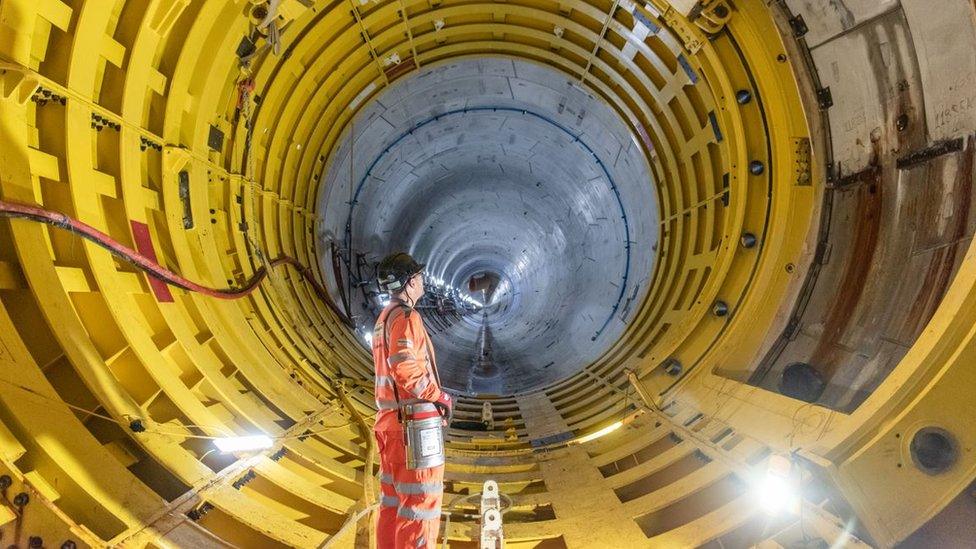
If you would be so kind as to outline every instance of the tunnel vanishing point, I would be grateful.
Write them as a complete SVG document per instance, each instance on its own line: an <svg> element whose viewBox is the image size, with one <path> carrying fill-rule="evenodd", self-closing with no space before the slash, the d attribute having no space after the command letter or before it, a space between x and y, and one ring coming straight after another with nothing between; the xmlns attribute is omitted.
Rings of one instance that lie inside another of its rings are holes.
<svg viewBox="0 0 976 549"><path fill-rule="evenodd" d="M441 546L480 547L477 496L488 479L507 497L502 530L508 548L976 547L976 204L976 2L958 0L0 0L0 548L369 547L377 481L372 436L372 365L365 339L386 297L373 286L375 262L393 250L406 250L427 264L427 295L419 308L437 349L442 379L459 401L449 430Z"/></svg>

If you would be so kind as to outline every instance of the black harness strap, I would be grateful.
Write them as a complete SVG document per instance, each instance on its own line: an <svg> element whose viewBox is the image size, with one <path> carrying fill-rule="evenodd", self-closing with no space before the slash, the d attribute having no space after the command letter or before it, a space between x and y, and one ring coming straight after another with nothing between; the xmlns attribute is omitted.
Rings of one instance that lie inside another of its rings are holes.
<svg viewBox="0 0 976 549"><path fill-rule="evenodd" d="M394 309L390 309L386 314L383 320L383 327L384 347L386 355L387 355L388 367L390 367L392 374L392 368L389 364L390 347L389 342L389 327L390 317ZM404 424L404 420L398 392L396 380L391 375L392 386L394 394L394 398L397 404L397 414L398 422L402 425Z"/></svg>

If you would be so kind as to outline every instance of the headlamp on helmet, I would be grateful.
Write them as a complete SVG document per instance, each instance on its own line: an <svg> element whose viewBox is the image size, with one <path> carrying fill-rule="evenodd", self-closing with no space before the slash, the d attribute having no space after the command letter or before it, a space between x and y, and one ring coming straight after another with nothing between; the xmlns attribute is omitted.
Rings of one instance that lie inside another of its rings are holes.
<svg viewBox="0 0 976 549"><path fill-rule="evenodd" d="M417 274L423 271L425 265L417 262L408 254L404 252L396 252L385 257L377 266L378 274L378 284L381 290L392 294L402 291L410 279Z"/></svg>

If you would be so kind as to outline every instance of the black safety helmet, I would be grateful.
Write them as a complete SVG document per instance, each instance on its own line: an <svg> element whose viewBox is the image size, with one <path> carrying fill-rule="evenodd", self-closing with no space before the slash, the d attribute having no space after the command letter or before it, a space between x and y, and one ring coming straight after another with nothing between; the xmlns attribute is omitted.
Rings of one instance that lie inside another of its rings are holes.
<svg viewBox="0 0 976 549"><path fill-rule="evenodd" d="M404 252L396 252L385 257L377 266L378 276L378 283L381 290L392 294L403 290L404 287L413 276L424 270L425 265L417 262L408 254Z"/></svg>

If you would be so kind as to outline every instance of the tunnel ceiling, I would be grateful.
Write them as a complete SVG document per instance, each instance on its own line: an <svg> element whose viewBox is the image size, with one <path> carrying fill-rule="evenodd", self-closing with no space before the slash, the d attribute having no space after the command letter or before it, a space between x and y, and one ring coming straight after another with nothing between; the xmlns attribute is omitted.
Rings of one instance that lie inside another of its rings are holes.
<svg viewBox="0 0 976 549"><path fill-rule="evenodd" d="M470 276L490 272L501 279L487 308L432 332L442 380L450 388L472 393L509 394L527 391L569 376L602 354L619 336L646 291L658 245L659 218L653 179L637 138L612 109L560 72L532 63L497 57L440 63L399 80L364 106L328 165L319 206L327 225L321 250L336 242L374 262L393 250L407 250L427 265L428 275L466 292ZM493 369L491 375L475 372L483 322L490 328ZM374 307L355 310L370 326Z"/></svg>
<svg viewBox="0 0 976 549"><path fill-rule="evenodd" d="M463 356L484 339L477 314L436 326L453 385L463 392L447 436L446 502L477 492L489 477L513 500L504 531L512 547L713 547L821 545L950 547L972 542L976 434L972 428L976 282L972 189L976 168L976 17L971 0L798 0L510 0L502 3L461 0L3 0L0 4L0 200L50 210L47 226L34 217L0 220L0 539L5 546L108 547L347 547L368 542L368 520L355 518L375 497L372 372L356 323L365 323L371 306L353 303L352 322L339 304L346 220L364 271L389 248L402 247L426 257L435 276L462 288L468 274L486 270L499 278L497 301L485 309L505 374L472 377ZM770 520L757 503L756 485L785 460L808 489L801 513ZM76 218L118 245L135 249L211 291L184 284L167 287L94 242L81 240L61 213ZM272 447L252 452L218 452L217 437L267 435ZM462 548L478 538L478 520L455 512L446 536ZM570 292L583 306L564 317L561 298ZM491 406L489 426L478 426L486 403Z"/></svg>

